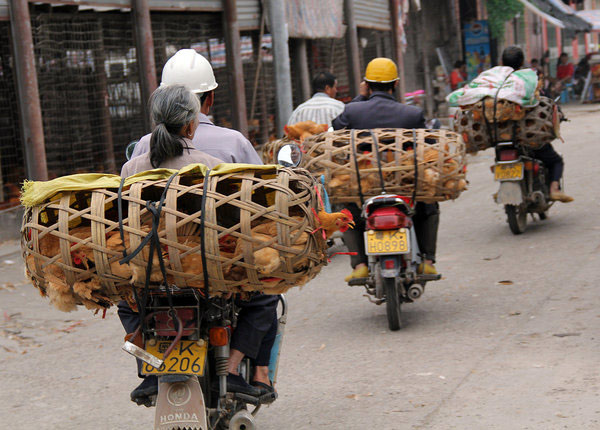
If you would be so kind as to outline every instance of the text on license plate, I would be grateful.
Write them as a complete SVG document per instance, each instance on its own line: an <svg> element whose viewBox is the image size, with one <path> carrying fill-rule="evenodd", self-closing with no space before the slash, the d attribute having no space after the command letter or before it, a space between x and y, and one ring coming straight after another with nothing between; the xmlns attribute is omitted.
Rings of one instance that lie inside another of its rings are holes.
<svg viewBox="0 0 600 430"><path fill-rule="evenodd" d="M495 165L495 180L521 180L523 177L523 162L507 164L499 164Z"/></svg>
<svg viewBox="0 0 600 430"><path fill-rule="evenodd" d="M207 346L206 342L200 344L196 341L180 341L167 358L159 369L155 368L147 363L143 364L143 374L193 374L201 376L204 374L204 365L206 360ZM171 343L171 341L159 341L152 345L146 343L146 351L159 358L162 359L164 353Z"/></svg>
<svg viewBox="0 0 600 430"><path fill-rule="evenodd" d="M390 254L409 253L408 230L403 228L404 229L392 230L370 230L365 233L365 239L366 253L370 255L375 254Z"/></svg>

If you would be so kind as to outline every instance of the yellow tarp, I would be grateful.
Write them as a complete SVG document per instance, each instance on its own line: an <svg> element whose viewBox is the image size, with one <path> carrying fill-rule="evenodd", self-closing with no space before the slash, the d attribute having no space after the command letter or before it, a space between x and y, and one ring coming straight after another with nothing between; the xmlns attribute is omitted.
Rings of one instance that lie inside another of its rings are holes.
<svg viewBox="0 0 600 430"><path fill-rule="evenodd" d="M97 173L88 173L84 174L78 174L61 177L48 181L24 181L21 196L21 204L26 207L33 207L46 201L61 192L80 191L99 189L114 189L120 187L121 177L117 175ZM251 170L256 171L274 171L278 165L262 165L227 163L222 163L211 169L210 176L215 176ZM170 169L156 169L135 174L127 178L124 184L124 188L136 182L150 180L155 181L167 179L178 170ZM193 175L204 176L207 170L207 166L200 164L191 164L179 170L179 175Z"/></svg>

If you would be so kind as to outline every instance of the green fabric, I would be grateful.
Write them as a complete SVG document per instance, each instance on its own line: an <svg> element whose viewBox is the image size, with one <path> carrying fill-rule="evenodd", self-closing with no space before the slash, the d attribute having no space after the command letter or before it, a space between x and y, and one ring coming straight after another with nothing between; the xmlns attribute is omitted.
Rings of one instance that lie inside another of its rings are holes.
<svg viewBox="0 0 600 430"><path fill-rule="evenodd" d="M536 106L540 101L534 97L538 81L537 74L533 69L523 69L515 71L512 68L503 66L497 66L482 73L467 85L453 92L446 98L451 106L468 106L476 103L486 97L496 97L516 103L524 107L531 107Z"/></svg>
<svg viewBox="0 0 600 430"><path fill-rule="evenodd" d="M21 204L25 207L32 207L42 203L62 192L79 191L98 189L117 189L120 185L121 177L117 175L97 173L87 173L66 176L47 181L24 181L21 196ZM277 169L278 165L260 165L229 163L222 163L211 169L210 176L217 176L251 170L256 171L273 171ZM127 187L134 183L142 181L157 181L167 179L178 170L161 168L138 173L127 178L123 187ZM206 166L201 164L191 164L179 170L179 175L204 176L208 170Z"/></svg>

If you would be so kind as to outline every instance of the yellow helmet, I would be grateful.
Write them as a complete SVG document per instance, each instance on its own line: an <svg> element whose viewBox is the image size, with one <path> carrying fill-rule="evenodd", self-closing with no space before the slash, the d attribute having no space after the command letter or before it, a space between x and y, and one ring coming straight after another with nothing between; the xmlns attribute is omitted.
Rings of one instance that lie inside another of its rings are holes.
<svg viewBox="0 0 600 430"><path fill-rule="evenodd" d="M379 57L372 60L367 65L365 73L365 81L369 82L386 83L390 83L399 79L396 64L388 58Z"/></svg>

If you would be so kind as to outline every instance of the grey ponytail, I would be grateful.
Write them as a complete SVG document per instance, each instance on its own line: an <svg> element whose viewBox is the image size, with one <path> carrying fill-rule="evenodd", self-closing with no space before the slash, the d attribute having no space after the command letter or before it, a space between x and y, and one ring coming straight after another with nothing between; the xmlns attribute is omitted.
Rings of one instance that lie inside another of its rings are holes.
<svg viewBox="0 0 600 430"><path fill-rule="evenodd" d="M196 95L182 85L161 86L155 90L150 99L151 118L154 125L150 140L150 161L153 168L158 168L164 161L173 157L182 155L185 143L180 133L182 129L196 118L200 110L200 103Z"/></svg>

